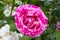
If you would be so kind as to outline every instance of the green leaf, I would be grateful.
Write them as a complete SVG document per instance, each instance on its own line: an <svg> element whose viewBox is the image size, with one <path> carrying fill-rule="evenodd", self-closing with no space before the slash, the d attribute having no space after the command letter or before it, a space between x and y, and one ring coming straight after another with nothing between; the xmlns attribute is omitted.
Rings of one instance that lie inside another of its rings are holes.
<svg viewBox="0 0 60 40"><path fill-rule="evenodd" d="M27 36L22 36L24 37L20 37L20 40L31 40L31 37Z"/></svg>
<svg viewBox="0 0 60 40"><path fill-rule="evenodd" d="M17 31L15 24L16 23L11 23L10 26L10 30L13 31Z"/></svg>
<svg viewBox="0 0 60 40"><path fill-rule="evenodd" d="M60 30L56 30L54 33L54 35L56 39L56 40L60 40Z"/></svg>

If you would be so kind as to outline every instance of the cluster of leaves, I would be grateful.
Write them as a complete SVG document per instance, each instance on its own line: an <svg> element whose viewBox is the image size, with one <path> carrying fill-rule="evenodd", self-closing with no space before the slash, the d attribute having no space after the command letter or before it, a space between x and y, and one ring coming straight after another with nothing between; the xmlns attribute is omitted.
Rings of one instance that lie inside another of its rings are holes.
<svg viewBox="0 0 60 40"><path fill-rule="evenodd" d="M60 40L60 32L56 30L56 22L60 20L60 0L20 0L17 2L14 1L16 0L1 0L0 3L0 27L6 24L5 21L7 21L7 22L11 27L11 31L17 31L18 32L15 26L14 17L13 16L7 17L5 17L4 13L3 15L4 9L4 8L7 4L12 5L12 11L13 9L13 8L19 6L20 5L19 1L20 1L24 4L31 4L35 5L40 6L42 10L43 10L45 14L48 18L49 22L48 20L48 25L49 25L47 30L39 37L35 38L32 38L25 36L21 38L20 36L20 40ZM58 34L57 35L57 33L58 33Z"/></svg>

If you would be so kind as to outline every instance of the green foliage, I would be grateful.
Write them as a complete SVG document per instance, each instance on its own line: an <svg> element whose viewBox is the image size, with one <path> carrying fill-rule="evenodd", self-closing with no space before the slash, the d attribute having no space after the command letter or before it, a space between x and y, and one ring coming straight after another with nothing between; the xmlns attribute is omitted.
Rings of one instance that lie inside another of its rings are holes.
<svg viewBox="0 0 60 40"><path fill-rule="evenodd" d="M7 23L4 23L4 21L8 21L7 22L10 26L11 29L9 30L18 32L16 28L15 23L14 17L10 15L9 17L5 17L4 13L3 15L4 9L4 7L8 4L12 6L11 12L11 14L15 6L16 7L20 5L27 4L31 4L35 5L40 6L42 10L43 10L45 14L48 18L49 19L48 23L48 27L46 31L39 37L35 38L27 37L29 36L20 37L20 40L60 40L60 31L56 30L56 22L60 20L60 0L55 0L51 1L45 0L46 1L42 0L44 1L40 0L18 0L18 2L17 2L14 0L1 0L0 3L0 27L1 27ZM20 3L21 1L22 3L23 4ZM48 12L49 12L49 13L48 14Z"/></svg>
<svg viewBox="0 0 60 40"><path fill-rule="evenodd" d="M20 40L31 40L31 38L27 36L22 36L24 37L20 37Z"/></svg>

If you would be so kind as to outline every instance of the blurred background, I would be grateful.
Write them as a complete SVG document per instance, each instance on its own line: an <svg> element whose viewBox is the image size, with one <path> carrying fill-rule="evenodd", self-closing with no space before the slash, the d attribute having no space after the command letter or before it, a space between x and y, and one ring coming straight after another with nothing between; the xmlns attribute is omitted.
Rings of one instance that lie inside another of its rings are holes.
<svg viewBox="0 0 60 40"><path fill-rule="evenodd" d="M15 21L14 21L14 18L13 16L16 8L16 7L18 7L19 5L24 5L24 4L32 4L41 7L41 9L44 11L45 14L48 17L48 27L47 30L40 37L37 37L37 38L32 38L27 36L19 37L20 40L60 40L60 28L59 29L57 28L58 26L57 26L57 22L59 22L60 23L60 0L0 0L0 29L1 27L8 23L10 25L10 27L11 28L10 31L15 31L19 33L17 30L15 26ZM60 24L59 24L60 25ZM60 26L59 27L60 27ZM57 29L58 29L58 30Z"/></svg>

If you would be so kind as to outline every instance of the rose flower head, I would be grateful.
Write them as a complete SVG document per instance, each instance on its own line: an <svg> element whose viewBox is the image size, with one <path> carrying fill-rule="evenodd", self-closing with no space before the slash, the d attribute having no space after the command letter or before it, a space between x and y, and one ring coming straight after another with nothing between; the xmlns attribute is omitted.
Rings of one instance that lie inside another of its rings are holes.
<svg viewBox="0 0 60 40"><path fill-rule="evenodd" d="M60 21L58 21L56 25L56 29L59 30L60 30Z"/></svg>
<svg viewBox="0 0 60 40"><path fill-rule="evenodd" d="M40 7L29 4L25 4L25 5L20 6L16 8L16 11L14 16L15 20L15 23L17 28L19 32L25 35L32 37L38 37L46 30L47 26L48 19L44 14L44 13L41 9Z"/></svg>

